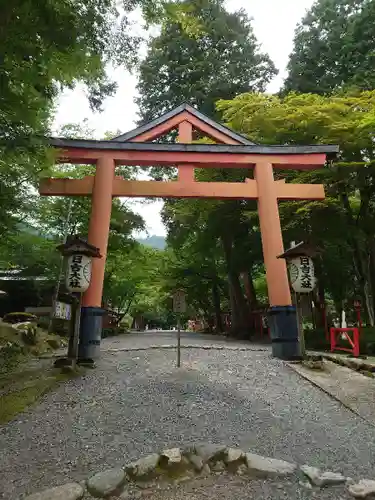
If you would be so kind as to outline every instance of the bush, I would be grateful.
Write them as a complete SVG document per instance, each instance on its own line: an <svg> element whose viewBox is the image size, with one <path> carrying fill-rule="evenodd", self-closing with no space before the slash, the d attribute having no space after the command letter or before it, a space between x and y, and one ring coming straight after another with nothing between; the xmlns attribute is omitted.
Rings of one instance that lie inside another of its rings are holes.
<svg viewBox="0 0 375 500"><path fill-rule="evenodd" d="M38 318L34 315L29 313L23 312L13 312L11 313L6 314L2 320L3 322L12 324L26 322L36 322Z"/></svg>

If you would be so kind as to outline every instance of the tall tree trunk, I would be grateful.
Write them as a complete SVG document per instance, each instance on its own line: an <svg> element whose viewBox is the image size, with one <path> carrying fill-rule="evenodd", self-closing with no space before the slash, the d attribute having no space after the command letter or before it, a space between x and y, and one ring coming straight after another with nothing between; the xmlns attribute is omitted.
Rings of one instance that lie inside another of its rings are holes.
<svg viewBox="0 0 375 500"><path fill-rule="evenodd" d="M369 259L369 273L371 286L372 304L373 309L375 312L375 241L373 236L372 235L368 235Z"/></svg>
<svg viewBox="0 0 375 500"><path fill-rule="evenodd" d="M243 272L241 275L243 281L247 299L249 306L250 312L255 309L257 308L257 301L256 292L250 271L246 271L248 272Z"/></svg>
<svg viewBox="0 0 375 500"><path fill-rule="evenodd" d="M212 295L215 313L215 314L217 333L222 333L223 331L222 317L221 312L220 293L218 285L216 281L215 279L212 285Z"/></svg>
<svg viewBox="0 0 375 500"><path fill-rule="evenodd" d="M222 235L221 239L223 244L224 254L226 259L229 285L230 289L229 288L230 293L232 313L232 331L235 336L248 336L250 332L250 322L246 302L242 290L238 274L233 268L232 259L233 249L232 242L228 236L229 235Z"/></svg>

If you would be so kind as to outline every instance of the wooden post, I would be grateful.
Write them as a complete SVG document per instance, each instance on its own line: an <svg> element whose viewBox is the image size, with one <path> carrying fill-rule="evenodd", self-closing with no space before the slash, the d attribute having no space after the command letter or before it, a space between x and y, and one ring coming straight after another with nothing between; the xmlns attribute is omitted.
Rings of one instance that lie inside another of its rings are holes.
<svg viewBox="0 0 375 500"><path fill-rule="evenodd" d="M192 142L193 138L193 131L192 124L187 121L184 121L179 124L178 131L178 142L188 144ZM187 183L194 182L194 167L189 164L183 165L178 165L178 180Z"/></svg>
<svg viewBox="0 0 375 500"><path fill-rule="evenodd" d="M181 365L181 320L180 315L178 312L178 316L177 335L177 367L180 367Z"/></svg>
<svg viewBox="0 0 375 500"><path fill-rule="evenodd" d="M282 236L276 191L276 185L273 175L273 168L271 163L259 162L255 168L255 178L257 183L258 195L258 209L264 259L268 288L268 293L270 306L287 306L292 304L287 272L287 268L285 259L278 259L277 256L284 253L283 241Z"/></svg>
<svg viewBox="0 0 375 500"><path fill-rule="evenodd" d="M90 285L83 297L82 307L101 307L105 268L112 204L112 192L115 173L115 165L113 159L106 157L98 158L92 196L92 202L91 213L88 236L88 242L93 245L99 248L102 258L100 259L93 259Z"/></svg>

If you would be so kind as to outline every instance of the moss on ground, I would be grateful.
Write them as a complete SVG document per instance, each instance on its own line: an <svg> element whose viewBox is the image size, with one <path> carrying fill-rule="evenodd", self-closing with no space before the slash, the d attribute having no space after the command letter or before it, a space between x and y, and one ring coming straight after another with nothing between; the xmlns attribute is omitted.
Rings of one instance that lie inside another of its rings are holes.
<svg viewBox="0 0 375 500"><path fill-rule="evenodd" d="M61 383L67 380L78 376L82 373L82 369L67 373L63 373L57 369L50 368L48 369L39 369L13 373L0 377L0 424L4 424L10 421L18 414L24 411L39 400L45 394Z"/></svg>

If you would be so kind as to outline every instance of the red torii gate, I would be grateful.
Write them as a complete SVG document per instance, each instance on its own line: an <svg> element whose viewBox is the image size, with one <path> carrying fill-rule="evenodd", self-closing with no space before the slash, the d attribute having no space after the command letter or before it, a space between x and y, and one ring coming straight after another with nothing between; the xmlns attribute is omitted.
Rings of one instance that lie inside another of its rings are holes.
<svg viewBox="0 0 375 500"><path fill-rule="evenodd" d="M203 198L230 199L257 199L270 306L274 319L271 323L271 338L278 343L293 340L294 346L278 352L281 357L294 357L298 348L296 319L291 308L292 303L285 260L276 257L284 252L277 200L320 200L325 198L323 185L311 184L288 184L282 181L274 181L273 169L315 169L323 167L328 155L336 155L339 147L330 145L298 146L263 146L254 144L245 137L210 119L187 104L183 105L134 130L109 141L66 139L51 138L50 144L57 149L58 160L62 163L93 164L97 166L95 176L88 176L81 179L56 178L43 180L40 185L40 194L47 196L91 196L92 204L88 238L89 243L99 248L103 258L93 260L91 283L83 298L81 343L92 342L92 339L100 339L101 326L99 321L90 322L90 318L102 305L102 294L112 201L112 197ZM129 181L115 175L115 165L169 166L178 168L178 181ZM195 182L194 168L254 168L254 179L247 179L242 183L210 182ZM178 127L178 144L166 144L150 142ZM194 128L214 140L216 144L192 144Z"/></svg>

